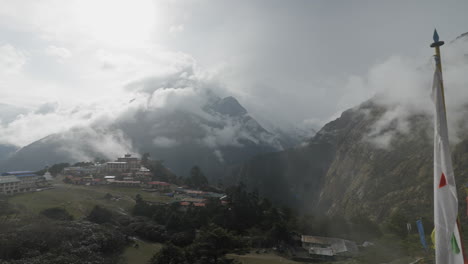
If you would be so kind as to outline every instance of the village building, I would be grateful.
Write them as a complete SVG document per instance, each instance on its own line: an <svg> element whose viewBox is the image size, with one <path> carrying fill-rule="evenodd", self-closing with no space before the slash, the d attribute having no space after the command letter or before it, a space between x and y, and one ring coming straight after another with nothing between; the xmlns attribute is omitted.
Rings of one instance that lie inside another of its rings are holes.
<svg viewBox="0 0 468 264"><path fill-rule="evenodd" d="M107 162L102 166L101 171L103 173L112 173L116 174L127 173L134 173L139 172L141 168L140 161L138 158L134 157L133 158L131 154L125 154L124 157L120 157L115 161Z"/></svg>
<svg viewBox="0 0 468 264"><path fill-rule="evenodd" d="M124 178L123 176L123 181L134 181L135 180L133 176L125 176Z"/></svg>
<svg viewBox="0 0 468 264"><path fill-rule="evenodd" d="M145 183L143 187L146 188L153 189L161 192L165 192L170 191L170 184L166 182L156 181L153 181Z"/></svg>
<svg viewBox="0 0 468 264"><path fill-rule="evenodd" d="M64 168L62 172L64 175L79 176L84 176L93 174L97 174L99 171L99 166L90 166L82 167L78 166L74 166L72 167L68 167Z"/></svg>
<svg viewBox="0 0 468 264"><path fill-rule="evenodd" d="M125 162L119 162L113 161L115 162L106 162L104 168L104 172L111 173L123 173L128 171L129 169L128 164Z"/></svg>
<svg viewBox="0 0 468 264"><path fill-rule="evenodd" d="M312 236L302 235L301 238L302 247L310 254L308 255L315 257L332 258L336 256L346 257L350 257L355 256L358 252L358 248L355 242L343 239L326 237Z"/></svg>
<svg viewBox="0 0 468 264"><path fill-rule="evenodd" d="M141 166L139 170L135 172L135 176L138 178L148 178L152 177L152 174L150 170L145 167Z"/></svg>
<svg viewBox="0 0 468 264"><path fill-rule="evenodd" d="M182 194L195 198L205 197L203 196L207 193L206 192L198 190L193 190L187 189L180 187L178 187L175 191L180 194Z"/></svg>
<svg viewBox="0 0 468 264"><path fill-rule="evenodd" d="M124 162L126 163L129 170L132 171L136 171L140 170L140 161L138 158L130 156L132 155L130 154L125 154L124 157L119 158L118 157L117 162Z"/></svg>
<svg viewBox="0 0 468 264"><path fill-rule="evenodd" d="M110 183L116 180L116 176L104 176L104 180L108 183Z"/></svg>
<svg viewBox="0 0 468 264"><path fill-rule="evenodd" d="M141 183L140 181L128 181L118 180L114 180L112 181L108 181L109 184L118 185L118 186L135 187L140 187Z"/></svg>
<svg viewBox="0 0 468 264"><path fill-rule="evenodd" d="M90 182L90 185L98 185L106 183L101 179L99 178L95 178L91 181L93 182Z"/></svg>
<svg viewBox="0 0 468 264"><path fill-rule="evenodd" d="M14 171L12 172L6 172L1 175L4 176L13 176L17 177L20 182L19 183L19 192L23 192L34 191L36 190L37 184L36 183L40 180L40 176L36 175L34 172L30 171Z"/></svg>
<svg viewBox="0 0 468 264"><path fill-rule="evenodd" d="M43 176L46 181L49 182L53 180L53 177L49 171L47 170L45 174Z"/></svg>
<svg viewBox="0 0 468 264"><path fill-rule="evenodd" d="M94 178L92 175L89 175L82 177L82 181L86 184L87 183L93 182Z"/></svg>
<svg viewBox="0 0 468 264"><path fill-rule="evenodd" d="M227 195L218 193L210 192L206 192L201 196L208 199L212 198L210 199L217 199L222 200L220 199L224 197Z"/></svg>
<svg viewBox="0 0 468 264"><path fill-rule="evenodd" d="M65 178L67 179L68 183L75 184L80 184L84 183L82 181L82 177L67 175Z"/></svg>
<svg viewBox="0 0 468 264"><path fill-rule="evenodd" d="M186 198L182 198L181 201L182 202L197 203L206 203L206 199L198 198L184 197Z"/></svg>
<svg viewBox="0 0 468 264"><path fill-rule="evenodd" d="M15 176L3 176L1 177L0 178L0 193L3 194L8 194L6 195L17 193L19 192L19 188L20 180Z"/></svg>

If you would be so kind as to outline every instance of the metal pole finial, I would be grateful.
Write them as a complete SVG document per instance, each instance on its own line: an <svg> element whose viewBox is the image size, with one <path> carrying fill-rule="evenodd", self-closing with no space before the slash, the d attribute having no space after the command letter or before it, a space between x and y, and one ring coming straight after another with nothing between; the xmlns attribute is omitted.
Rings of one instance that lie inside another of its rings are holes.
<svg viewBox="0 0 468 264"><path fill-rule="evenodd" d="M436 29L434 29L434 32L433 37L434 43L431 44L430 47L439 47L443 45L444 45L444 41L439 41L439 36Z"/></svg>

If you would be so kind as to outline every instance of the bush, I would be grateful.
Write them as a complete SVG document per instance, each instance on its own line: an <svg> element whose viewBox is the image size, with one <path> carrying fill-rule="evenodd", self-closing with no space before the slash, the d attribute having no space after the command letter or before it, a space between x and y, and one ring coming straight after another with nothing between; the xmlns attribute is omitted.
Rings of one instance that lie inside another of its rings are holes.
<svg viewBox="0 0 468 264"><path fill-rule="evenodd" d="M192 231L181 232L171 235L171 239L170 242L175 245L180 247L184 247L190 245L193 241L195 238L195 232L194 230L190 230Z"/></svg>
<svg viewBox="0 0 468 264"><path fill-rule="evenodd" d="M87 215L87 220L91 221L92 222L100 224L104 223L109 222L112 220L112 212L107 209L96 205L92 210L88 216Z"/></svg>
<svg viewBox="0 0 468 264"><path fill-rule="evenodd" d="M49 208L44 210L40 212L40 214L46 217L51 219L65 221L69 221L73 220L73 216L66 211L65 209L57 207L53 207L55 208Z"/></svg>
<svg viewBox="0 0 468 264"><path fill-rule="evenodd" d="M171 244L164 246L159 252L154 255L150 261L150 264L185 264L186 262L185 256L183 250Z"/></svg>

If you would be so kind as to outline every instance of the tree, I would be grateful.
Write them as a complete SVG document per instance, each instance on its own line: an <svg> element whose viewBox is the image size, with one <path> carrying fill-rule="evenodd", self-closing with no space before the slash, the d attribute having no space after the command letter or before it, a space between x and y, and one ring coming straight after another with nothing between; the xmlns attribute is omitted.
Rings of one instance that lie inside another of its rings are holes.
<svg viewBox="0 0 468 264"><path fill-rule="evenodd" d="M207 226L202 229L198 238L194 242L191 248L192 252L191 256L194 256L199 259L208 259L210 263L220 263L220 261L226 253L233 249L240 248L244 246L239 238L227 230L212 224Z"/></svg>
<svg viewBox="0 0 468 264"><path fill-rule="evenodd" d="M73 220L73 216L66 211L65 209L57 207L52 207L54 208L49 208L44 210L39 213L51 219L58 220L68 221Z"/></svg>
<svg viewBox="0 0 468 264"><path fill-rule="evenodd" d="M72 165L75 167L86 167L94 165L94 163L92 162L78 162Z"/></svg>
<svg viewBox="0 0 468 264"><path fill-rule="evenodd" d="M358 214L351 218L351 230L353 233L353 239L361 241L371 240L380 237L382 234L378 225L374 222L370 220L367 216L362 214Z"/></svg>
<svg viewBox="0 0 468 264"><path fill-rule="evenodd" d="M144 153L142 156L141 163L143 166L147 166L149 161L149 159L151 155L148 153Z"/></svg>
<svg viewBox="0 0 468 264"><path fill-rule="evenodd" d="M55 176L63 171L63 169L70 166L70 164L68 163L57 163L59 164L55 164L49 167L47 166L43 169L39 171L35 172L37 173L35 174L42 175L48 170L53 176Z"/></svg>
<svg viewBox="0 0 468 264"><path fill-rule="evenodd" d="M160 251L153 256L149 263L152 264L185 264L186 262L185 255L184 257L184 252L179 248L171 244L168 244L163 247Z"/></svg>
<svg viewBox="0 0 468 264"><path fill-rule="evenodd" d="M203 187L208 185L208 181L207 179L201 170L198 166L191 167L189 179L187 177L186 184L192 187L198 188Z"/></svg>
<svg viewBox="0 0 468 264"><path fill-rule="evenodd" d="M96 205L92 210L89 215L88 214L87 220L100 224L108 222L110 222L112 218L112 212L105 208Z"/></svg>
<svg viewBox="0 0 468 264"><path fill-rule="evenodd" d="M153 160L147 159L144 163L142 160L142 163L145 167L149 169L152 174L152 180L164 181L172 183L179 184L179 182L177 176L171 171L163 165L164 161L162 160ZM149 155L148 153L148 157L149 159Z"/></svg>
<svg viewBox="0 0 468 264"><path fill-rule="evenodd" d="M284 242L289 243L291 240L291 236L289 231L287 228L286 223L282 222L278 222L280 223L275 223L270 231L269 230L268 236L269 240L274 244L278 242Z"/></svg>
<svg viewBox="0 0 468 264"><path fill-rule="evenodd" d="M388 223L387 221L386 227L390 232L404 239L407 235L406 225L408 222L408 218L399 211L397 211L392 214L389 218Z"/></svg>

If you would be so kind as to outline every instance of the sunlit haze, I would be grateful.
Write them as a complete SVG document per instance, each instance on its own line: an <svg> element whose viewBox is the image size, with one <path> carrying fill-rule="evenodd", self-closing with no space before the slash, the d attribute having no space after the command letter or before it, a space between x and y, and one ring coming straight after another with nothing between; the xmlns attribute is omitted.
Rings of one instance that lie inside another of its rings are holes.
<svg viewBox="0 0 468 264"><path fill-rule="evenodd" d="M0 14L0 103L10 106L0 114L0 142L22 146L51 133L58 132L83 122L70 117L67 113L77 106L86 111L97 105L109 112L136 97L133 84L153 78L159 78L191 69L194 78L209 80L214 84L209 87L221 96L235 96L260 122L289 127L293 126L317 129L347 108L352 107L371 97L381 88L379 82L370 84L378 66L400 61L412 63L416 66L427 64L433 53L427 46L431 39L432 30L437 27L443 39L450 41L465 31L467 3L431 1L390 1L377 4L370 1L337 2L329 1L268 1L150 0L132 1L128 0L74 1L45 0L35 1L12 1L2 0ZM31 113L45 104L54 105L55 109L46 116L36 116ZM29 127L39 120L48 128L31 135ZM13 112L23 114L12 119Z"/></svg>

